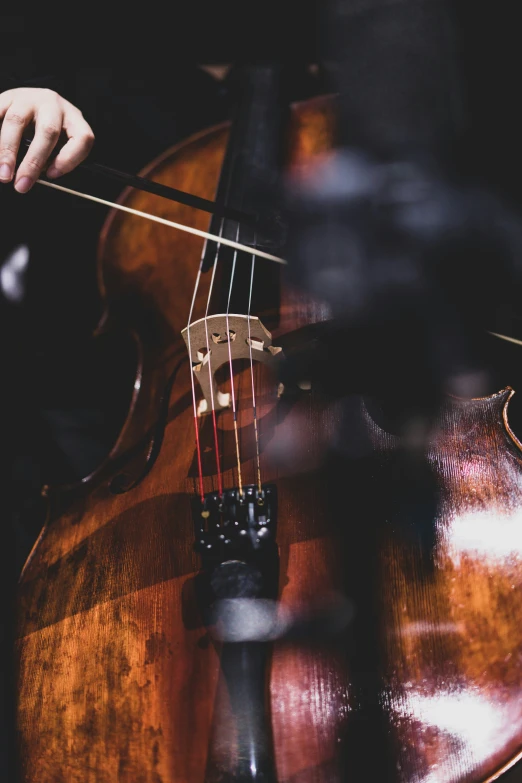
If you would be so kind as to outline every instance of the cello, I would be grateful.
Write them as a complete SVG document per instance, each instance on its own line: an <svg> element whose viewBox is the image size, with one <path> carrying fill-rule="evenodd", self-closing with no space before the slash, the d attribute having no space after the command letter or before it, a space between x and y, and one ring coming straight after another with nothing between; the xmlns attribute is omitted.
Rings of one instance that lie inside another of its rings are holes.
<svg viewBox="0 0 522 783"><path fill-rule="evenodd" d="M425 458L437 504L412 503L415 478L402 471L399 437L385 428L363 398L330 401L306 381L281 385L281 367L289 356L318 340L329 309L282 279L280 266L142 221L136 216L113 212L105 225L99 248L99 280L107 311L102 330L115 323L134 334L139 355L133 395L125 425L106 462L78 487L49 495L49 516L21 576L17 652L19 668L19 726L24 783L108 781L163 783L224 780L446 782L491 780L522 755L521 563L516 531L522 503L522 450L506 419L511 390L478 400L447 400ZM256 193L267 192L282 162L290 170L328 152L335 142L335 105L324 97L281 110L280 82L272 68L247 69L243 97L232 131L227 124L196 135L162 155L143 172L148 178L236 208L257 211ZM137 210L206 229L206 217L194 209L128 189L121 202ZM361 436L370 447L364 459L331 460L329 449L333 437L354 437L343 430L347 406L356 411ZM274 250L270 235L215 217L212 233Z"/></svg>

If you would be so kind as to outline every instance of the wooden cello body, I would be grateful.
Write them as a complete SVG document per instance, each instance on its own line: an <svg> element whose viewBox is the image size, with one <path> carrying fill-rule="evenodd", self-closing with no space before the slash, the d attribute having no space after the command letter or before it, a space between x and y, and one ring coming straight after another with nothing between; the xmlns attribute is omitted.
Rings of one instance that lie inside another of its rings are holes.
<svg viewBox="0 0 522 783"><path fill-rule="evenodd" d="M343 403L327 401L305 386L286 401L275 371L257 361L254 368L262 482L277 488L277 612L298 615L342 595L353 601L354 615L348 627L330 638L272 640L261 687L270 732L263 751L271 757L272 772L250 768L250 779L307 782L378 780L394 783L475 783L492 779L522 753L522 451L506 420L509 390L481 400L447 402L425 461L438 496L435 506L408 501L414 482L396 456L398 439L378 425L361 399L349 398L370 449L364 460L343 459L333 479L326 453L344 421ZM202 612L197 580L202 561L194 546L194 497L199 497L190 363L183 335L202 251L202 240L120 213L110 215L100 243L99 276L110 319L134 333L139 357L134 392L126 424L106 463L79 487L51 500L50 516L25 567L20 583L18 718L24 783L196 783L207 780L245 780L241 765L243 717L233 697L234 658L223 674L223 644ZM228 125L201 133L166 153L148 168L146 176L210 199L215 196L229 134ZM332 101L317 99L291 108L286 163L291 167L329 150L334 142ZM328 317L324 307L282 282L264 315L274 344L288 351L306 329ZM248 361L234 373L243 486L256 486L257 468ZM130 206L206 230L206 215L145 193L126 192L122 198ZM232 412L226 408L216 415L223 488L239 486ZM198 419L204 493L218 491L210 415ZM204 273L195 300L196 319L205 311L212 270Z"/></svg>

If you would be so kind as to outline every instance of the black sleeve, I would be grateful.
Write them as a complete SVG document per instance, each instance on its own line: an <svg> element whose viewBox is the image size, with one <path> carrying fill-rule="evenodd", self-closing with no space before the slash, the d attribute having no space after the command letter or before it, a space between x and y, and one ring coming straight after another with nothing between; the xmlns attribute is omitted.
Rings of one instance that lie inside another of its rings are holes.
<svg viewBox="0 0 522 783"><path fill-rule="evenodd" d="M49 74L42 76L25 77L9 74L0 74L0 94L11 89L23 87L34 87L51 89L59 92L63 92L63 79L55 75Z"/></svg>

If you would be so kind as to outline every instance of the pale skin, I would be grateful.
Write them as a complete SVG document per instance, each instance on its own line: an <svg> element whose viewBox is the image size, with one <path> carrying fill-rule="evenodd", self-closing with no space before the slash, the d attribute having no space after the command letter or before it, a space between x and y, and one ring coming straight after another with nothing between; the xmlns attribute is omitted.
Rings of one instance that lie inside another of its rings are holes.
<svg viewBox="0 0 522 783"><path fill-rule="evenodd" d="M14 189L20 193L27 193L49 164L49 159L62 133L66 136L67 140L46 172L47 177L54 179L71 171L85 159L91 150L94 140L93 131L85 120L80 110L57 93L48 89L31 87L8 90L0 94L0 183L9 183L14 180ZM34 137L17 170L16 160L23 138L30 127L34 128Z"/></svg>

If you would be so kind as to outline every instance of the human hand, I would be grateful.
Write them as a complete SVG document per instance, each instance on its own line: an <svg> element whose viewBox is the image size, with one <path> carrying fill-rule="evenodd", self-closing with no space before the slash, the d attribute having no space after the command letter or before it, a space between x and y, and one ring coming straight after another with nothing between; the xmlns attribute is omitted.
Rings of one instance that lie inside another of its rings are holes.
<svg viewBox="0 0 522 783"><path fill-rule="evenodd" d="M21 194L29 191L47 164L62 132L69 138L47 171L47 177L54 178L71 171L85 159L92 147L94 140L94 134L79 109L52 90L40 88L26 88L22 87L5 91L0 96L0 119L2 123L0 133L0 182L9 183L15 174L17 155L24 132L27 127L34 123L34 137L16 172L14 188Z"/></svg>

